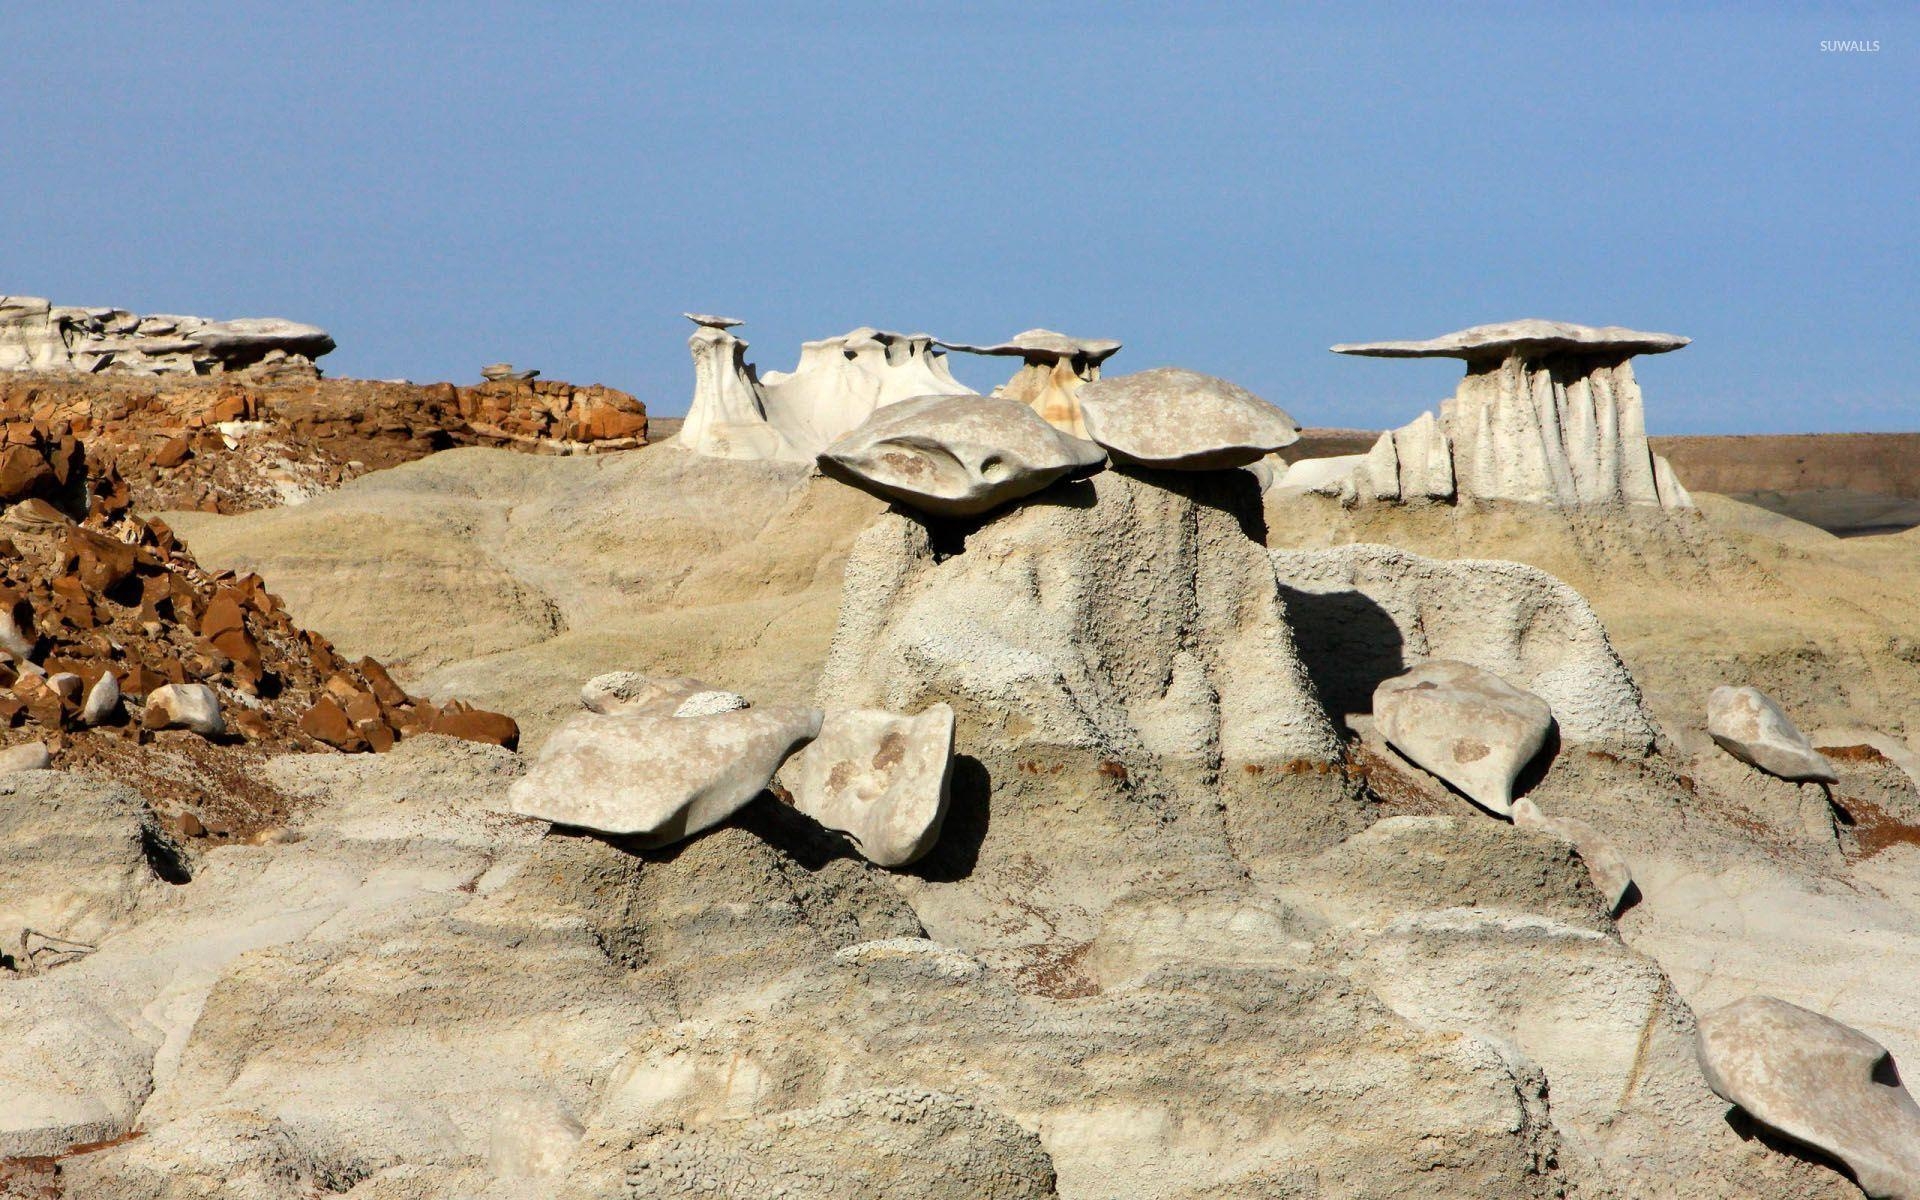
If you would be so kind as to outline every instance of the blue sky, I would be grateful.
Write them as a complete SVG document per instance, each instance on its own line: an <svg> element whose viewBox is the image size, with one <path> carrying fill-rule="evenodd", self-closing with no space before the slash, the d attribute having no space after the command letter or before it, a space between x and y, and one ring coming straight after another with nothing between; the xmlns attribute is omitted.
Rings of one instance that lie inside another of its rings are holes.
<svg viewBox="0 0 1920 1200"><path fill-rule="evenodd" d="M0 255L0 291L150 311L285 316L325 325L341 345L324 363L331 374L468 381L495 359L631 390L660 415L683 412L691 387L683 308L735 313L762 369L790 369L801 341L869 324L980 342L1036 325L1126 341L1113 372L1177 363L1240 381L1314 426L1401 424L1451 391L1458 364L1344 359L1325 352L1333 341L1429 336L1479 322L1537 316L1686 333L1695 345L1639 364L1655 432L1920 429L1914 369L1920 329L1920 10L1913 5L1711 6L1678 17L1649 6L775 5L470 5L130 6L83 21L61 5L8 5L0 17L10 76L0 95L0 204L10 236ZM1007 364L955 358L961 378L986 388ZM1821 52L1821 40L1879 40L1878 53Z"/></svg>

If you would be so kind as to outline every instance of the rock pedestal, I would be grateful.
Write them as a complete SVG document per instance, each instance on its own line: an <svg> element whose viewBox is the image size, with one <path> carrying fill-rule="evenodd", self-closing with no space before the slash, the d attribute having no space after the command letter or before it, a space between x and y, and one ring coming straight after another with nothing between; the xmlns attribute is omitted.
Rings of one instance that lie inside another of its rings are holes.
<svg viewBox="0 0 1920 1200"><path fill-rule="evenodd" d="M1418 499L1505 501L1572 507L1626 504L1670 508L1692 508L1692 501L1663 459L1651 453L1646 438L1641 393L1628 360L1637 354L1669 352L1687 345L1688 339L1674 335L1530 320L1475 327L1425 341L1394 341L1335 345L1335 353L1382 357L1453 357L1465 360L1468 372L1435 421L1430 414L1403 428L1384 433L1371 451L1332 487L1351 500L1413 501ZM1313 477L1318 490L1331 485L1310 467L1299 479Z"/></svg>

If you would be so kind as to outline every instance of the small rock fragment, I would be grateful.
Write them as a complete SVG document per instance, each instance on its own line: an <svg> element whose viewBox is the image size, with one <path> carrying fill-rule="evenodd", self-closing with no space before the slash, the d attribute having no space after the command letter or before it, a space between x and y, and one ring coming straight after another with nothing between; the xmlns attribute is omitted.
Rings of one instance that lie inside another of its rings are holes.
<svg viewBox="0 0 1920 1200"><path fill-rule="evenodd" d="M602 674L587 681L581 688L581 703L588 711L605 714L619 711L648 712L659 710L671 712L690 696L714 690L705 682L687 677L651 677L638 672L622 671Z"/></svg>
<svg viewBox="0 0 1920 1200"><path fill-rule="evenodd" d="M1416 764L1440 777L1483 807L1504 817L1511 814L1512 786L1519 773L1542 748L1554 722L1548 703L1494 674L1459 661L1430 660L1380 684L1373 695L1373 712L1379 733Z"/></svg>
<svg viewBox="0 0 1920 1200"><path fill-rule="evenodd" d="M674 711L673 715L682 718L695 718L751 708L750 702L744 697L728 691L710 690L695 693L684 700Z"/></svg>
<svg viewBox="0 0 1920 1200"><path fill-rule="evenodd" d="M121 701L121 693L116 676L111 670L106 670L88 691L80 715L81 723L90 726L99 725L112 719L118 712Z"/></svg>
<svg viewBox="0 0 1920 1200"><path fill-rule="evenodd" d="M1715 742L1735 757L1772 775L1792 781L1834 783L1839 779L1831 764L1819 754L1773 699L1753 687L1720 686L1710 694L1708 705L1708 731Z"/></svg>
<svg viewBox="0 0 1920 1200"><path fill-rule="evenodd" d="M1575 846L1593 882L1612 914L1619 911L1633 884L1631 869L1611 839L1590 823L1575 818L1548 816L1530 799L1522 798L1512 802L1511 813L1514 824L1519 827L1535 829Z"/></svg>

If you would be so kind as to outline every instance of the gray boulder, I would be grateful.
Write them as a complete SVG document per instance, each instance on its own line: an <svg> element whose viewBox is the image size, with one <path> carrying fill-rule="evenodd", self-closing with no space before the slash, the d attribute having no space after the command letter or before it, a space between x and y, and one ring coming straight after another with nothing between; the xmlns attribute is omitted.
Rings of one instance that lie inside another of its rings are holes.
<svg viewBox="0 0 1920 1200"><path fill-rule="evenodd" d="M762 792L792 750L819 734L822 716L818 709L772 706L685 717L647 713L578 713L549 738L533 768L508 791L508 811L561 824L634 837L645 846L665 846L722 822Z"/></svg>
<svg viewBox="0 0 1920 1200"><path fill-rule="evenodd" d="M1554 721L1548 703L1492 673L1459 661L1431 660L1379 685L1373 697L1373 713L1379 733L1413 762L1445 780L1484 808L1503 816L1511 816L1512 786L1518 774L1544 746Z"/></svg>
<svg viewBox="0 0 1920 1200"><path fill-rule="evenodd" d="M1751 996L1700 1018L1696 1050L1701 1068L1712 1090L1769 1128L1841 1160L1869 1197L1905 1200L1920 1198L1920 1107L1902 1084L1887 1049L1861 1032L1822 1015L1768 996Z"/></svg>
<svg viewBox="0 0 1920 1200"><path fill-rule="evenodd" d="M1222 379L1181 368L1165 367L1088 382L1077 393L1088 438L1107 449L1114 462L1183 470L1218 470L1247 466L1298 440L1299 425L1288 414L1246 389Z"/></svg>
<svg viewBox="0 0 1920 1200"><path fill-rule="evenodd" d="M1734 757L1770 774L1792 781L1834 783L1839 779L1831 764L1819 754L1774 700L1753 687L1720 686L1710 694L1708 705L1708 730L1713 740Z"/></svg>
<svg viewBox="0 0 1920 1200"><path fill-rule="evenodd" d="M1026 406L1007 399L974 395L921 397L885 407L819 455L821 469L837 479L912 508L942 516L974 515L1037 491L1066 476L1089 473L1105 464L1105 454L1093 443L1060 433Z"/></svg>
<svg viewBox="0 0 1920 1200"><path fill-rule="evenodd" d="M793 757L782 772L782 780L792 793L795 807L824 826L848 835L866 859L884 867L904 866L924 856L937 840L948 807L955 721L953 708L941 702L912 717L875 709L836 710L827 712L818 738Z"/></svg>

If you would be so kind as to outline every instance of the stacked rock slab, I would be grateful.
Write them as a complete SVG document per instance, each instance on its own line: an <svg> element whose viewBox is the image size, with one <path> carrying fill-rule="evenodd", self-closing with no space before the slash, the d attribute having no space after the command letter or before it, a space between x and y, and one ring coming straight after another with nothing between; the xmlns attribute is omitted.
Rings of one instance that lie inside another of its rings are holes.
<svg viewBox="0 0 1920 1200"><path fill-rule="evenodd" d="M1048 422L1069 435L1085 439L1088 435L1077 394L1082 384L1098 379L1102 363L1121 348L1121 342L1105 339L1081 339L1044 329L1031 329L1005 342L989 345L939 343L950 350L996 357L1021 357L1024 367L994 394L1029 405Z"/></svg>
<svg viewBox="0 0 1920 1200"><path fill-rule="evenodd" d="M761 793L793 750L819 734L822 716L818 710L786 706L759 708L702 706L682 711L688 701L714 693L701 692L688 696L665 696L659 703L612 713L578 713L547 740L535 765L509 792L509 811L568 825L634 837L641 845L653 847L674 843L723 821Z"/></svg>
<svg viewBox="0 0 1920 1200"><path fill-rule="evenodd" d="M1107 450L1115 462L1179 470L1219 470L1247 466L1299 439L1299 425L1287 413L1245 389L1223 379L1180 368L1165 367L1090 382L1076 394L1086 436Z"/></svg>
<svg viewBox="0 0 1920 1200"><path fill-rule="evenodd" d="M836 479L928 513L949 517L974 515L1042 489L1060 479L1095 471L1105 464L1105 455L1095 443L1066 435L1039 418L1032 409L1003 397L927 395L888 407L824 449L818 459L823 470Z"/></svg>
<svg viewBox="0 0 1920 1200"><path fill-rule="evenodd" d="M682 447L714 457L805 462L868 419L877 409L919 396L971 393L953 378L934 338L925 334L904 334L862 327L841 336L804 343L798 365L793 373L769 372L763 381L744 355L749 344L729 331L740 322L735 318L686 313L699 327L689 340L696 371L695 393L679 437Z"/></svg>
<svg viewBox="0 0 1920 1200"><path fill-rule="evenodd" d="M1711 1089L1767 1127L1843 1161L1866 1194L1879 1200L1920 1200L1920 1106L1906 1090L1886 1048L1864 1034L1830 1018L1771 997L1754 995L1700 1018L1696 1053Z"/></svg>
<svg viewBox="0 0 1920 1200"><path fill-rule="evenodd" d="M1348 500L1408 502L1424 499L1504 501L1572 507L1626 504L1667 508L1692 508L1692 501L1665 461L1652 453L1646 439L1641 393L1628 360L1636 355L1668 352L1686 346L1690 339L1667 334L1530 319L1475 327L1425 341L1393 341L1335 345L1335 353L1381 357L1453 357L1465 360L1468 372L1453 397L1443 403L1437 422L1429 413L1408 426L1383 434L1371 451L1326 478L1326 468L1295 468L1283 482L1336 491Z"/></svg>
<svg viewBox="0 0 1920 1200"><path fill-rule="evenodd" d="M58 306L38 297L0 296L0 371L159 374L216 374L263 365L312 367L311 361L335 349L334 339L318 327L275 318L252 318L218 321L192 316L164 315L142 316L117 308Z"/></svg>

